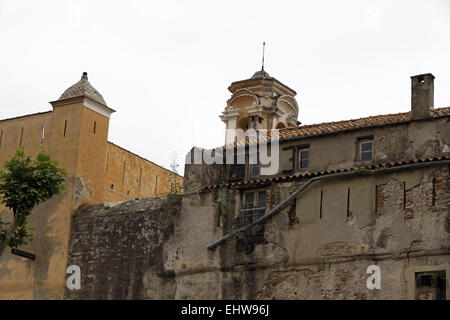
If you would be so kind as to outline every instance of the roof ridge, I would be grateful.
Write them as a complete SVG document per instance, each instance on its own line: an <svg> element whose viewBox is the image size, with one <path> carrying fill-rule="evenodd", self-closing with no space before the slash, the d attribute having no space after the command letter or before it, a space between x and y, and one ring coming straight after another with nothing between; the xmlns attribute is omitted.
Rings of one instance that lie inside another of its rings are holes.
<svg viewBox="0 0 450 320"><path fill-rule="evenodd" d="M295 129L306 129L311 127L327 125L347 122L363 120L368 119L378 118L392 116L396 116L409 115L411 111L406 111L408 112L392 113L386 114L382 114L371 116L362 117L353 119L342 120L317 123L310 124L299 126L295 126L283 128L279 129L280 132L285 131L289 131ZM450 105L449 107L445 107L439 108L434 109L435 112L441 110L450 109Z"/></svg>
<svg viewBox="0 0 450 320"><path fill-rule="evenodd" d="M39 115L43 114L50 113L53 111L51 110L47 110L49 111L39 112L28 114L12 117L10 118L0 119L0 122L11 120L20 119L18 118L23 118L31 116Z"/></svg>
<svg viewBox="0 0 450 320"><path fill-rule="evenodd" d="M229 182L222 184L217 184L205 186L201 190L208 190L222 187L248 185L252 186L270 183L284 182L288 181L314 177L315 176L325 175L342 172L346 172L362 170L372 170L383 169L391 167L399 167L405 165L416 163L433 162L446 161L450 160L450 155L441 154L443 155L436 155L432 157L424 158L415 158L403 160L395 160L377 163L366 166L359 166L347 168L342 168L322 170L318 170L310 172L297 173L273 176L272 177L244 180L233 182Z"/></svg>
<svg viewBox="0 0 450 320"><path fill-rule="evenodd" d="M182 178L184 177L181 175L171 170L148 159L133 152L112 142L108 140L107 142L129 153L140 158L141 159L159 167Z"/></svg>

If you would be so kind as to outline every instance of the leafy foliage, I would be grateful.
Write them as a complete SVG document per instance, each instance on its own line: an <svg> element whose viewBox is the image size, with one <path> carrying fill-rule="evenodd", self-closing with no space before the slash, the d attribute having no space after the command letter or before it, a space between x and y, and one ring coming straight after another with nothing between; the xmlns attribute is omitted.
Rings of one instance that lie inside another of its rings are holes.
<svg viewBox="0 0 450 320"><path fill-rule="evenodd" d="M171 154L171 163L170 165L172 173L169 178L169 192L165 201L162 208L166 213L174 213L176 208L179 204L181 200L183 195L182 186L179 180L178 173L178 168L179 166L176 153Z"/></svg>
<svg viewBox="0 0 450 320"><path fill-rule="evenodd" d="M14 221L9 230L4 229L9 223L2 222L0 216L0 256L5 248L5 243L11 247L17 247L27 244L27 241L32 240L31 228L27 226L27 219L34 207L50 199L65 189L63 185L66 175L65 169L59 168L57 161L51 160L49 155L41 150L34 161L21 149L8 161L4 165L4 169L0 174L0 193L1 201L5 206L13 211L14 217Z"/></svg>

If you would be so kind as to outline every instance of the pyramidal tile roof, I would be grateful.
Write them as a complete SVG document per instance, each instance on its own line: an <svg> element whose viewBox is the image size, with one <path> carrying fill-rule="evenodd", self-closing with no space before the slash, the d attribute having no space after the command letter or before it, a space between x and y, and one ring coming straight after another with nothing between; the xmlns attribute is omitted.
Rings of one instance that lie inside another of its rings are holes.
<svg viewBox="0 0 450 320"><path fill-rule="evenodd" d="M84 96L89 98L107 107L107 105L104 99L100 93L89 83L88 79L87 72L83 72L81 79L75 84L70 87L60 96L59 100L63 100L78 97Z"/></svg>

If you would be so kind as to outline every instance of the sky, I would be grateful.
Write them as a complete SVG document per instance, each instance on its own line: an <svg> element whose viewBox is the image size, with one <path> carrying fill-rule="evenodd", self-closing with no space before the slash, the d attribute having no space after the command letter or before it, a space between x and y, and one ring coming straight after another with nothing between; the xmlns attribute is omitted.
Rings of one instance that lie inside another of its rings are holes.
<svg viewBox="0 0 450 320"><path fill-rule="evenodd" d="M108 140L169 169L172 154L178 154L179 172L183 174L184 156L194 146L209 148L223 145L225 137L225 125L219 118L231 93L227 89L231 82L246 79L261 69L262 43L266 42L265 71L296 91L300 110L298 120L305 124L344 120L389 113L410 111L410 75L432 73L435 77L435 107L450 107L450 0L411 1L335 0L324 1L243 1L196 1L138 1L45 1L0 0L0 119L51 110L50 101L54 101L86 71L90 82L103 96L109 106L117 111L111 118Z"/></svg>

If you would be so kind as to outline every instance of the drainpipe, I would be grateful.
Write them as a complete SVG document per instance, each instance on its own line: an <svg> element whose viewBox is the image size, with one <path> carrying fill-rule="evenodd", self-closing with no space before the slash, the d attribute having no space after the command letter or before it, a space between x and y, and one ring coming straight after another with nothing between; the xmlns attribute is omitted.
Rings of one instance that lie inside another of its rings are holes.
<svg viewBox="0 0 450 320"><path fill-rule="evenodd" d="M227 234L214 242L209 243L206 247L210 250L221 244L238 233L243 232L257 224L261 223L273 216L277 214L286 207L287 207L289 203L305 190L312 184L317 181L332 179L337 179L347 177L381 174L393 172L408 169L423 168L427 167L440 166L450 164L450 160L443 160L431 162L409 164L395 167L372 169L362 169L346 172L342 172L326 175L315 177L310 179L303 184L289 196L281 202L266 214L253 222Z"/></svg>

